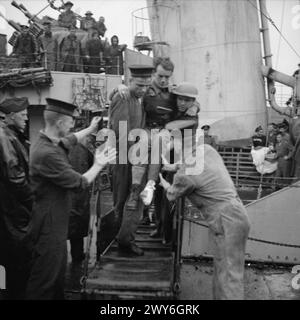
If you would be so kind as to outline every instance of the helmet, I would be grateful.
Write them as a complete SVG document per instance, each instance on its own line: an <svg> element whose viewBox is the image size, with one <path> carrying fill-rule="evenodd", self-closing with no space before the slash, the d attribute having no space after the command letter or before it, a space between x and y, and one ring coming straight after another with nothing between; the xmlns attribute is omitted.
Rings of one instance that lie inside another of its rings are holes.
<svg viewBox="0 0 300 320"><path fill-rule="evenodd" d="M172 92L177 95L185 96L187 97L196 98L198 94L198 91L196 87L192 84L187 82L182 82L184 83L179 84Z"/></svg>

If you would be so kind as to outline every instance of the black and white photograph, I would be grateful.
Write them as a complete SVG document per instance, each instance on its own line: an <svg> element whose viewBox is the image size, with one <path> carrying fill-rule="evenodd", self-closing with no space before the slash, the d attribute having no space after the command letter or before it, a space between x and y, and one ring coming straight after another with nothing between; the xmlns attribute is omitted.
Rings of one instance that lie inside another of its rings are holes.
<svg viewBox="0 0 300 320"><path fill-rule="evenodd" d="M0 305L6 301L34 300L85 301L92 303L98 318L174 315L200 316L207 300L300 300L300 0L0 0Z"/></svg>

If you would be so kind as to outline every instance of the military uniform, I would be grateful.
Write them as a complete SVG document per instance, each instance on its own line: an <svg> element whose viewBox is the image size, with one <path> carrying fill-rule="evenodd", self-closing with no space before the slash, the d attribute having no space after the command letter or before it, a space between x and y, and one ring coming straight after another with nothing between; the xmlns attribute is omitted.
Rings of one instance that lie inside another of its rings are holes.
<svg viewBox="0 0 300 320"><path fill-rule="evenodd" d="M105 49L104 54L106 62L106 73L109 74L118 75L122 75L124 74L123 57L123 51L126 49L127 45L111 45Z"/></svg>
<svg viewBox="0 0 300 320"><path fill-rule="evenodd" d="M88 72L91 73L99 73L100 71L101 60L103 56L104 47L100 39L89 39L86 44L86 54L90 57L87 63Z"/></svg>
<svg viewBox="0 0 300 320"><path fill-rule="evenodd" d="M59 52L58 49L58 43L57 39L53 36L52 32L49 34L44 34L38 38L39 50L42 51L47 51L43 54L42 59L42 67L46 67L45 55L46 55L47 63L47 69L54 71L57 70L57 64Z"/></svg>
<svg viewBox="0 0 300 320"><path fill-rule="evenodd" d="M183 165L175 175L173 184L167 190L167 196L170 201L174 201L180 197L187 196L192 203L200 210L209 227L214 246L214 266L213 289L213 295L215 299L243 299L244 295L244 264L246 243L250 226L246 211L236 192L233 182L219 154L210 145L204 145L204 153L205 159L203 171L197 175L187 175Z"/></svg>
<svg viewBox="0 0 300 320"><path fill-rule="evenodd" d="M60 71L71 72L81 72L82 68L81 49L80 41L75 36L74 38L69 35L65 37L62 41L60 45L60 58L58 70Z"/></svg>
<svg viewBox="0 0 300 320"><path fill-rule="evenodd" d="M96 30L96 26L97 27L95 19L91 17L85 17L81 20L80 25L80 29L88 31L94 29L92 30Z"/></svg>
<svg viewBox="0 0 300 320"><path fill-rule="evenodd" d="M291 158L293 154L294 149L291 143L286 141L287 140L282 140L281 142L276 144L275 149L276 151L278 164L276 173L276 177L283 177L287 178L290 177L291 165ZM289 157L287 158L289 159L284 159L285 156Z"/></svg>
<svg viewBox="0 0 300 320"><path fill-rule="evenodd" d="M75 13L71 10L70 11L66 11L60 14L58 18L58 23L60 27L63 27L68 28L72 27L76 28L76 22L77 22Z"/></svg>
<svg viewBox="0 0 300 320"><path fill-rule="evenodd" d="M13 47L13 53L17 55L21 62L21 67L24 68L31 67L35 67L36 53L37 55L38 49L38 45L37 41L35 37L28 33L26 34L19 34Z"/></svg>
<svg viewBox="0 0 300 320"><path fill-rule="evenodd" d="M40 300L63 299L64 295L64 279L67 257L67 251L66 242L68 234L69 215L72 207L72 191L76 190L82 190L88 188L88 182L81 174L76 172L70 165L68 157L68 151L77 143L77 139L73 134L58 141L51 140L48 136L41 132L37 140L31 149L30 162L30 173L32 184L35 194L35 200L33 208L33 220L32 237L34 244L34 250L32 268L27 288L27 299Z"/></svg>
<svg viewBox="0 0 300 320"><path fill-rule="evenodd" d="M28 153L29 144L25 136L15 126L11 125L7 126L3 124L0 127L0 192L1 196L0 205L0 265L4 266L6 270L6 275L7 289L6 296L9 300L16 299L24 299L26 284L29 275L30 249L30 243L28 240L28 233L31 221L31 213L33 201L33 192L30 186L29 179ZM15 107L19 103L20 109L24 104L29 105L25 98L7 99L0 108L1 109L3 105ZM2 111L6 114L8 111ZM23 111L21 109L16 111Z"/></svg>

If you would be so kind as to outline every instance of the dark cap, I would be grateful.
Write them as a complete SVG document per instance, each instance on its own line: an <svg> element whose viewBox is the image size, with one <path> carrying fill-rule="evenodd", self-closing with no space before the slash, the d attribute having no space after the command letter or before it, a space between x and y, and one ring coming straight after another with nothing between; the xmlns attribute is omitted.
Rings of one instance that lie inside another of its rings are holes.
<svg viewBox="0 0 300 320"><path fill-rule="evenodd" d="M28 99L25 97L21 97L23 98L11 98L7 99L0 103L0 111L6 114L12 113L16 113L25 110L29 105Z"/></svg>
<svg viewBox="0 0 300 320"><path fill-rule="evenodd" d="M255 132L257 132L261 130L263 130L262 126L258 126L255 130Z"/></svg>
<svg viewBox="0 0 300 320"><path fill-rule="evenodd" d="M69 5L73 6L74 5L71 1L67 1L64 5L65 6Z"/></svg>
<svg viewBox="0 0 300 320"><path fill-rule="evenodd" d="M74 117L75 115L75 113L74 113L77 107L74 105L63 101L50 98L46 98L47 104L45 110L54 112L70 116Z"/></svg>
<svg viewBox="0 0 300 320"><path fill-rule="evenodd" d="M209 130L210 128L210 126L208 125L204 125L200 128L203 130Z"/></svg>
<svg viewBox="0 0 300 320"><path fill-rule="evenodd" d="M88 11L84 14L87 15L92 15L94 14L90 11Z"/></svg>
<svg viewBox="0 0 300 320"><path fill-rule="evenodd" d="M153 66L147 65L133 65L129 67L129 68L131 72L131 76L133 77L142 78L147 78L151 77L154 69Z"/></svg>
<svg viewBox="0 0 300 320"><path fill-rule="evenodd" d="M24 28L29 29L29 26L27 25L20 25L21 28Z"/></svg>

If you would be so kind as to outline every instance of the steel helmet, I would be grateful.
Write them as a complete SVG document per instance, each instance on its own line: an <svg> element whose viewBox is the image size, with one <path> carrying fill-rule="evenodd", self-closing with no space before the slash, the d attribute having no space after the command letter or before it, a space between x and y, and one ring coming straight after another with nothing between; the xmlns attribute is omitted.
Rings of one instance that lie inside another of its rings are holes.
<svg viewBox="0 0 300 320"><path fill-rule="evenodd" d="M198 90L197 89L193 84L187 82L183 82L177 86L172 92L177 95L185 96L187 97L196 98L198 94Z"/></svg>

